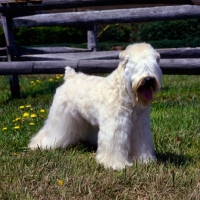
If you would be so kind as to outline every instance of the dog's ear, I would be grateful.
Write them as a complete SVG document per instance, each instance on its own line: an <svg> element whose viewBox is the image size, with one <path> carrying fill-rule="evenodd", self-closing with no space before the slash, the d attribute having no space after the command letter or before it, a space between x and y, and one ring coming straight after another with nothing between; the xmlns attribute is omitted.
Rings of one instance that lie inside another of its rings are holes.
<svg viewBox="0 0 200 200"><path fill-rule="evenodd" d="M122 51L119 55L120 60L121 64L121 65L125 67L128 61L129 57L129 55L125 52L127 51Z"/></svg>

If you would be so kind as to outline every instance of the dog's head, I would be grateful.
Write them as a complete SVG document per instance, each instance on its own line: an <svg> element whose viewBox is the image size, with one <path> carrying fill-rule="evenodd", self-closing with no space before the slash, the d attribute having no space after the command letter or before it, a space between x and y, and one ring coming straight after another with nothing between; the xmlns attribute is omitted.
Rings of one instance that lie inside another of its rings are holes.
<svg viewBox="0 0 200 200"><path fill-rule="evenodd" d="M133 105L140 105L143 107L147 106L152 99L154 95L158 92L161 87L161 83L162 73L159 64L160 57L159 53L155 51L151 45L144 43L135 43L137 44L130 45L123 51L119 54L120 59L120 63L124 68L124 76L128 93L133 102Z"/></svg>

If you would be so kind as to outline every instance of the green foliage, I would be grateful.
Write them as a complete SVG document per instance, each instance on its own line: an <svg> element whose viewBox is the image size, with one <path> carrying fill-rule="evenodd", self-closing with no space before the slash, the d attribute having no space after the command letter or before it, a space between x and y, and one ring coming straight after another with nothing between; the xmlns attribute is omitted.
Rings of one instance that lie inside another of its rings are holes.
<svg viewBox="0 0 200 200"><path fill-rule="evenodd" d="M140 27L138 35L138 39L141 40L147 41L158 40L167 40L165 39L172 40L178 40L190 38L199 38L200 36L200 20L198 19L192 19L188 20L181 20L165 21L161 21L145 23Z"/></svg>
<svg viewBox="0 0 200 200"><path fill-rule="evenodd" d="M176 40L169 40L167 39L155 41L147 41L155 48L170 48L187 47L199 47L200 45L200 38L186 38L188 39Z"/></svg>
<svg viewBox="0 0 200 200"><path fill-rule="evenodd" d="M51 44L68 43L79 43L87 41L86 30L83 29L85 28L80 29L68 27L32 27L30 28L23 28L15 29L15 43L18 45L30 46L37 45L47 45Z"/></svg>
<svg viewBox="0 0 200 200"><path fill-rule="evenodd" d="M124 42L129 41L130 37L130 34L131 30L130 26L120 24L116 24L114 25L107 25L107 30L106 28L104 32L104 30L105 26L99 26L99 32L103 32L102 33L98 38L98 41L101 42Z"/></svg>

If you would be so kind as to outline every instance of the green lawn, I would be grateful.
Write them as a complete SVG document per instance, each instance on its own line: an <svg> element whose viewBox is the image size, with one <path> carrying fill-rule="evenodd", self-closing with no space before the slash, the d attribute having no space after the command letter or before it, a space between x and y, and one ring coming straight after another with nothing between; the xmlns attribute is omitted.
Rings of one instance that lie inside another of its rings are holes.
<svg viewBox="0 0 200 200"><path fill-rule="evenodd" d="M48 113L56 87L62 83L62 76L48 75L20 76L20 82L22 98L14 100L9 98L10 94L8 83L8 77L0 76L0 119L1 123L0 130L0 199L6 200L21 199L90 199L97 199L101 200L114 199L180 199L200 200L200 76L163 76L163 87L161 91L153 102L151 109L151 124L158 160L156 163L144 164L139 164L135 162L133 166L121 171L106 170L95 162L95 152L86 146L82 145L64 150L40 151L31 151L27 149L27 145L32 135L34 134L41 128Z"/></svg>

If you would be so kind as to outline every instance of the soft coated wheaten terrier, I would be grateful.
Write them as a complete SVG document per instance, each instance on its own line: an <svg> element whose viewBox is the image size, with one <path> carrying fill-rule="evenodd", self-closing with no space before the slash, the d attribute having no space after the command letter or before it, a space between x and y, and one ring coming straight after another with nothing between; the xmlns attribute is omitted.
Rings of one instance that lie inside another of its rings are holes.
<svg viewBox="0 0 200 200"><path fill-rule="evenodd" d="M156 92L160 89L162 73L159 64L160 55L148 44L144 43L129 45L125 50L120 53L120 62L117 69L107 77L88 76L82 73L76 73L71 67L66 67L64 80L64 84L57 89L48 117L43 128L30 140L29 148L33 149L42 148L40 149L65 148L70 145L73 145L81 141L88 141L92 143L97 141L98 149L97 147L96 159L98 163L103 164L105 168L122 169L126 166L131 166L135 157L138 161L146 162L156 159L150 127L150 121L149 117L150 107L150 103Z"/></svg>

